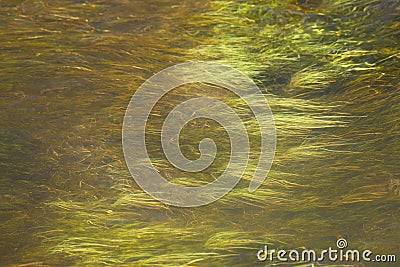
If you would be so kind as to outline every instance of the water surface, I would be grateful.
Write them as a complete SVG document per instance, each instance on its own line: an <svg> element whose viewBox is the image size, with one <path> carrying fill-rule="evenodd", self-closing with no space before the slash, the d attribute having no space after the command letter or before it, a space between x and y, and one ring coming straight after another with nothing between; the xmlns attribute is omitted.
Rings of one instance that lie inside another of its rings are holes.
<svg viewBox="0 0 400 267"><path fill-rule="evenodd" d="M400 255L399 146L399 70L398 51L399 7L397 1L332 1L323 5L317 1L303 5L293 1L125 1L9 1L0 2L0 22L1 77L0 106L2 115L0 131L0 199L0 262L5 266L252 266L271 264L257 262L256 253L266 244L276 249L309 248L321 250L334 245L339 237L346 238L351 248L370 249L377 253ZM185 85L171 92L154 108L148 128L148 146L153 162L165 177L177 183L193 185L211 181L223 171L229 159L229 143L223 128L211 121L198 119L182 130L183 152L191 160L199 156L198 143L204 137L215 138L219 148L217 160L204 173L192 174L174 169L162 153L159 137L161 123L173 106L193 97L211 96L230 104L247 124L252 136L252 159L243 181L228 195L213 204L193 209L168 207L146 195L134 182L126 168L122 152L121 131L124 112L134 91L154 73L180 62L210 60L230 65L251 76L259 84L269 101L277 124L278 144L276 158L269 176L262 187L253 194L246 191L257 156L259 141L251 113L244 103L224 89L202 84Z"/></svg>

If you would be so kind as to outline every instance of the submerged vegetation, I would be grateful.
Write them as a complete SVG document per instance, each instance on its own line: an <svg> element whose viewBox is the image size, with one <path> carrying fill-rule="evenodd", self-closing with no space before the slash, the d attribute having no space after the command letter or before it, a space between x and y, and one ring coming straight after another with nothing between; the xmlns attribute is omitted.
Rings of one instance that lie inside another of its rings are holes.
<svg viewBox="0 0 400 267"><path fill-rule="evenodd" d="M2 1L0 40L2 54L0 107L2 111L0 134L0 200L0 262L12 266L252 266L257 264L256 252L266 244L276 249L306 248L320 250L334 246L338 237L346 238L351 248L370 249L375 253L400 255L400 172L398 166L400 139L399 49L400 21L398 1L385 0L279 1L272 0L197 1L38 1ZM222 89L202 84L191 84L176 89L161 100L152 113L148 127L148 149L153 163L164 177L177 183L195 186L209 181L222 173L229 159L230 146L225 131L210 120L196 120L182 130L183 153L189 158L197 158L197 143L206 136L218 140L218 158L204 173L190 174L177 170L167 161L160 148L160 127L168 112L179 103L192 97L208 95L222 100L234 108L244 121L251 140L252 157L243 179L233 191L214 204L192 209L174 208L152 199L135 184L124 163L120 137L124 112L131 96L141 83L156 72L175 63L197 60L211 60L232 66L251 76L264 91L272 109L277 129L278 145L274 164L263 186L254 193L248 193L247 186L256 165L259 142L257 125L246 103Z"/></svg>

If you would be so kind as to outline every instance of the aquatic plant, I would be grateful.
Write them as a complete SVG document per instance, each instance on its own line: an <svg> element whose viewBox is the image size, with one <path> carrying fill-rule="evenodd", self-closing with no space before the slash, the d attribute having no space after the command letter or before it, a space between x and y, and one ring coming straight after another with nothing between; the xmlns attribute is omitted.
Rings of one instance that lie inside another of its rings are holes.
<svg viewBox="0 0 400 267"><path fill-rule="evenodd" d="M337 236L345 236L353 247L372 250L377 253L398 253L400 199L398 194L399 120L399 9L397 1L370 0L296 1L213 1L205 4L192 1L171 5L170 1L130 2L23 1L6 1L0 5L8 15L1 15L2 22L10 22L0 31L3 50L1 107L6 107L1 124L0 150L2 174L0 215L4 222L0 225L2 253L16 252L2 262L19 266L51 265L84 266L248 266L256 263L256 252L267 243L276 248L325 248L334 245ZM244 177L237 187L218 202L194 209L182 209L167 206L151 198L136 185L126 169L121 150L121 126L125 108L134 91L149 76L171 64L191 60L211 60L232 66L251 76L264 91L274 114L278 136L278 146L274 165L264 185L254 193L247 192L248 182L256 166L259 141L257 122L244 102L221 88L200 84L192 84L178 88L162 99L152 112L148 128L148 148L153 164L169 181L194 186L206 183L220 175L229 160L229 146L224 129L209 120L196 120L182 131L183 153L196 159L198 141L205 136L218 139L218 157L210 168L199 174L189 174L173 168L160 150L160 126L168 112L178 103L195 96L210 95L230 105L241 117L251 138L252 155ZM22 240L11 245L9 240Z"/></svg>

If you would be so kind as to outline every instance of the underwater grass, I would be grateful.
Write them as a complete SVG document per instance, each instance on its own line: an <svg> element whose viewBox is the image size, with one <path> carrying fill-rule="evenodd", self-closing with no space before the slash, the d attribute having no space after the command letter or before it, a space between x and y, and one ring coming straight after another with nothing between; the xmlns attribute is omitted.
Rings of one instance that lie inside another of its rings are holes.
<svg viewBox="0 0 400 267"><path fill-rule="evenodd" d="M2 121L1 166L5 174L2 178L1 230L3 247L13 249L5 243L21 236L37 245L35 250L27 246L5 263L82 266L248 266L256 263L255 253L267 243L275 248L291 249L299 247L321 249L334 245L338 236L346 237L353 248L372 250L377 253L399 253L399 173L397 165L399 153L399 102L398 5L395 1L317 1L312 5L301 5L294 1L212 1L206 9L196 2L159 8L149 18L146 4L133 2L122 5L100 2L87 4L25 1L5 8L17 18L2 30L2 47L7 50L7 62L2 63L3 83L1 106L10 107ZM135 89L149 76L167 66L186 60L212 60L235 67L254 78L265 92L274 115L278 136L278 145L274 165L264 185L254 193L247 192L248 181L257 164L258 131L256 122L243 102L217 88L200 85L191 85L175 92L155 108L149 130L149 149L153 163L166 177L179 184L198 185L220 175L229 159L229 144L224 141L223 129L206 121L188 127L182 138L188 144L185 150L191 157L198 155L196 140L215 130L219 148L219 158L204 174L192 175L175 170L159 152L159 126L166 115L165 107L172 107L183 99L210 94L234 107L244 121L251 140L252 157L243 179L235 189L216 203L194 209L180 209L167 206L153 199L138 188L129 175L122 157L120 134L124 108ZM38 208L37 213L31 211L32 201ZM133 9L141 19L129 16ZM211 126L201 132L199 124ZM279 263L265 263L275 267ZM15 77L23 72L22 79ZM7 41L17 39L17 44Z"/></svg>

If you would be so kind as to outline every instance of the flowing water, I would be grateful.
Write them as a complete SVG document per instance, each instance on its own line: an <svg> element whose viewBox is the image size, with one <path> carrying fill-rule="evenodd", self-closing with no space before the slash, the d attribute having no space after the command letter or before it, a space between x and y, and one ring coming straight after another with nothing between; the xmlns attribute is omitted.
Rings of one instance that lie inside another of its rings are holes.
<svg viewBox="0 0 400 267"><path fill-rule="evenodd" d="M400 256L400 173L398 165L400 143L399 48L399 1L368 0L358 1L252 1L92 0L60 1L6 0L0 2L0 49L1 53L0 128L0 266L272 266L278 262L258 262L256 253L266 245L275 249L303 248L320 250L336 246L337 238L346 238L350 248ZM251 136L251 159L243 180L227 195L214 203L196 208L179 208L165 205L144 193L130 176L123 157L121 139L122 123L129 100L141 84L155 73L175 64L190 61L214 61L232 66L253 78L269 100L277 128L277 151L270 175L255 193L248 192L247 187L256 163L260 141L250 110L239 98L223 89L206 84L190 84L174 89L155 106L149 119L147 145L153 163L163 176L179 184L196 185L211 181L222 173L229 160L230 145L226 133L218 123L205 119L196 120L183 128L181 140L183 153L192 160L199 156L197 145L205 136L215 139L219 149L216 161L203 173L188 173L175 169L163 155L160 140L160 129L167 114L178 104L193 97L208 96L225 101L238 112ZM381 266L398 266L392 262Z"/></svg>

